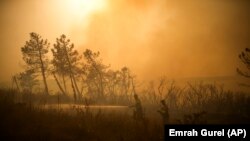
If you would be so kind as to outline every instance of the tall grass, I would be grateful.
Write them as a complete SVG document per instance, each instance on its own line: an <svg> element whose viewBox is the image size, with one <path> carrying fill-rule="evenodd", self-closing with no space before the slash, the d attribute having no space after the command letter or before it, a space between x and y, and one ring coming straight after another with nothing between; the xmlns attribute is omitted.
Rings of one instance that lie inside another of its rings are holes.
<svg viewBox="0 0 250 141"><path fill-rule="evenodd" d="M143 141L161 140L163 136L163 127L159 122L151 120L147 120L146 124L136 121L128 114L109 113L105 113L101 111L95 113L88 110L83 109L79 107L72 108L71 110L75 110L76 114L72 114L53 109L49 109L45 110L36 106L29 107L28 105L24 104L16 103L13 99L16 92L11 90L1 90L0 103L0 114L1 112L0 121L0 140L42 140L46 141L51 140L66 140L73 141L78 140L99 141L119 141L117 140L126 141L132 141L145 140Z"/></svg>
<svg viewBox="0 0 250 141"><path fill-rule="evenodd" d="M248 109L250 106L250 93L235 92L224 90L223 87L213 84L206 84L202 83L196 84L188 84L183 88L176 86L173 83L161 90L161 97L158 92L154 91L154 87L138 92L139 97L146 115L143 121L134 120L131 113L121 112L107 112L103 110L93 112L89 105L93 104L89 98L82 102L85 106L75 106L66 112L60 109L60 103L70 103L73 101L70 97L58 95L50 96L44 98L42 94L20 93L14 90L0 89L0 140L69 140L108 141L136 141L140 140L145 141L156 141L163 140L163 123L161 120L161 115L157 112L160 107L160 100L165 99L169 109L170 124L176 123L181 124L208 124L215 123L219 124L244 123L250 123L250 113ZM42 107L43 104L42 99L46 99L47 103L58 103L58 108L54 109L50 108L46 109ZM118 104L130 105L133 101L127 102L119 101L119 98L115 98ZM106 99L110 99L107 95Z"/></svg>

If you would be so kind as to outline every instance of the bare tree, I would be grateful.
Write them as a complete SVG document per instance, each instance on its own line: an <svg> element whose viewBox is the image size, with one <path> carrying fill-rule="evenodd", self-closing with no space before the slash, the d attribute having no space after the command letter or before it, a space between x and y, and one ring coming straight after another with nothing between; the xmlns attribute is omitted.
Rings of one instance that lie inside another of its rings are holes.
<svg viewBox="0 0 250 141"><path fill-rule="evenodd" d="M122 88L123 94L125 94L128 98L128 93L131 86L131 82L132 83L130 78L131 78L130 70L126 67L123 67L121 70L121 74Z"/></svg>
<svg viewBox="0 0 250 141"><path fill-rule="evenodd" d="M163 95L167 82L166 77L162 77L162 79L161 77L159 81L158 90L159 96L161 100L165 100L166 99L162 97L165 97Z"/></svg>
<svg viewBox="0 0 250 141"><path fill-rule="evenodd" d="M243 64L244 62L244 64L246 67L246 71L243 71L238 68L237 67L237 72L241 75L247 78L250 78L250 49L248 48L246 48L245 51L242 52L239 56L240 59Z"/></svg>
<svg viewBox="0 0 250 141"><path fill-rule="evenodd" d="M26 41L25 45L21 49L23 56L23 60L26 62L27 66L27 70L31 70L35 72L40 71L43 79L44 84L45 94L49 94L47 82L46 77L46 73L48 65L48 59L46 56L46 55L48 52L49 44L47 40L42 39L42 37L38 34L33 32L31 33L30 34L30 40L28 41Z"/></svg>
<svg viewBox="0 0 250 141"><path fill-rule="evenodd" d="M108 70L106 74L106 82L107 80L106 84L107 82L106 86L107 84L107 89L109 96L113 96L118 93L117 88L120 82L120 78L119 71Z"/></svg>

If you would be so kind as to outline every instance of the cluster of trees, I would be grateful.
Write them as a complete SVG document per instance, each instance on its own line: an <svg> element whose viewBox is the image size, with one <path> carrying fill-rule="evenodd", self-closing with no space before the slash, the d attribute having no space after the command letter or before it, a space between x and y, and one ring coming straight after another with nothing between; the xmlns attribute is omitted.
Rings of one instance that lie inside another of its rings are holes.
<svg viewBox="0 0 250 141"><path fill-rule="evenodd" d="M42 77L44 88L44 94L49 95L49 90L47 82L47 78L52 75L60 91L64 95L68 95L73 92L74 101L81 100L85 96L90 96L96 98L104 99L105 96L114 97L120 96L121 99L126 100L131 99L132 94L135 94L134 78L131 74L130 70L126 67L124 67L120 70L112 70L109 65L105 65L100 58L100 53L87 49L81 54L76 50L73 43L63 35L56 39L56 42L51 49L50 48L50 44L47 39L43 39L39 34L32 32L30 34L30 38L21 49L25 66L24 72L15 75L13 79L17 87L23 91L27 91L32 92L32 89L39 84L38 77ZM240 60L244 63L247 69L245 72L237 68L238 73L248 78L250 77L249 70L250 72L250 49L246 48L239 56ZM162 95L163 87L165 81L161 80L158 88L160 99L164 99ZM49 60L48 54L51 50L53 56ZM67 88L68 81L69 81L71 88Z"/></svg>
<svg viewBox="0 0 250 141"><path fill-rule="evenodd" d="M120 70L114 70L110 69L110 66L103 64L100 58L100 53L87 49L81 54L76 50L74 44L68 39L63 35L56 39L56 42L51 50L53 55L52 59L48 59L49 48L50 50L50 44L47 40L42 38L39 34L32 32L30 34L30 38L21 49L23 55L23 59L25 63L25 70L19 74L14 77L17 86L20 85L22 90L30 91L31 92L34 87L39 84L38 78L40 75L43 81L44 89L44 93L49 96L49 91L47 82L47 78L52 75L58 87L63 95L67 95L72 91L75 101L80 100L86 96L91 96L97 98L103 98L108 95L110 96L119 95L124 97L122 98L128 98L133 92L134 87L133 78L130 71L127 67L124 67ZM70 81L71 89L67 88L67 81Z"/></svg>

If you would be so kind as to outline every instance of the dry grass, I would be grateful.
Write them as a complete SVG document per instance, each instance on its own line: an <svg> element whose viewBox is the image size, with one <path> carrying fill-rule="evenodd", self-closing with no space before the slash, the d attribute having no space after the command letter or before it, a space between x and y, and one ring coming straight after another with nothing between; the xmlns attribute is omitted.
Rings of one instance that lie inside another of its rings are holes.
<svg viewBox="0 0 250 141"><path fill-rule="evenodd" d="M26 140L24 141L35 140L47 141L54 140L70 141L77 140L100 141L136 141L140 140L145 141L158 141L163 140L163 125L157 112L160 105L156 102L152 104L152 101L146 101L151 98L147 95L147 99L141 94L140 97L146 113L146 121L136 121L133 119L131 114L119 112L108 112L102 111L94 112L90 109L80 108L78 107L70 109L74 114L71 112L64 112L60 110L52 109L45 109L38 106L33 106L33 101L39 101L40 95L33 95L29 98L26 97L26 103L17 103L16 98L19 93L13 90L0 89L0 140ZM250 96L246 93L237 93L229 91L225 91L219 87L212 85L206 85L200 84L198 85L191 85L185 89L181 89L177 87L172 88L171 93L167 93L168 102L170 113L170 123L191 124L218 123L216 124L246 123L250 124L250 113L248 109L250 106ZM47 100L56 103L56 96L47 97ZM70 101L68 98L65 98L66 103Z"/></svg>
<svg viewBox="0 0 250 141"><path fill-rule="evenodd" d="M163 133L163 126L158 122L148 120L144 123L135 121L131 116L127 114L109 113L104 113L100 111L96 113L92 113L91 111L81 110L76 108L76 115L71 114L51 109L47 110L39 108L35 108L32 106L20 104L15 104L13 100L13 96L14 91L5 91L1 91L0 107L0 111L1 115L0 120L1 121L0 128L0 140L33 140L42 140L46 141L53 140L62 140L73 141L78 140L99 141L119 141L136 141L140 140L144 141L161 140Z"/></svg>

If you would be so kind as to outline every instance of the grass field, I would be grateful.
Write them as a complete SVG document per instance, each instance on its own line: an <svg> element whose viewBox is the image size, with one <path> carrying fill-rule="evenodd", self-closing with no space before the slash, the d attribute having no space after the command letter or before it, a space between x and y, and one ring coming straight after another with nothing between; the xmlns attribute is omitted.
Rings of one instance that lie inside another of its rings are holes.
<svg viewBox="0 0 250 141"><path fill-rule="evenodd" d="M136 141L140 140L145 141L158 141L163 140L164 126L160 116L157 112L160 106L157 102L155 103L149 100L150 98L140 95L145 114L145 119L140 121L133 119L132 112L129 108L116 112L102 108L96 108L94 109L87 105L77 106L68 106L67 110L64 109L62 105L65 105L62 100L56 104L55 96L51 96L47 97L48 101L52 102L54 106L49 106L50 102L46 104L47 108L44 108L44 104L40 104L37 102L41 96L37 94L31 94L33 95L29 101L24 99L22 103L16 101L17 95L25 95L14 90L8 89L0 89L0 140L20 140L30 141L36 140L40 141L57 140L62 140L70 141L77 140L100 141ZM229 91L221 91L216 87L208 87L207 89L205 84L200 86L196 86L181 92L173 91L175 93L175 97L169 93L168 101L170 118L169 124L225 124L246 123L250 123L250 114L248 108L250 105L250 101L249 94L245 93L236 93ZM64 100L69 104L70 100Z"/></svg>

